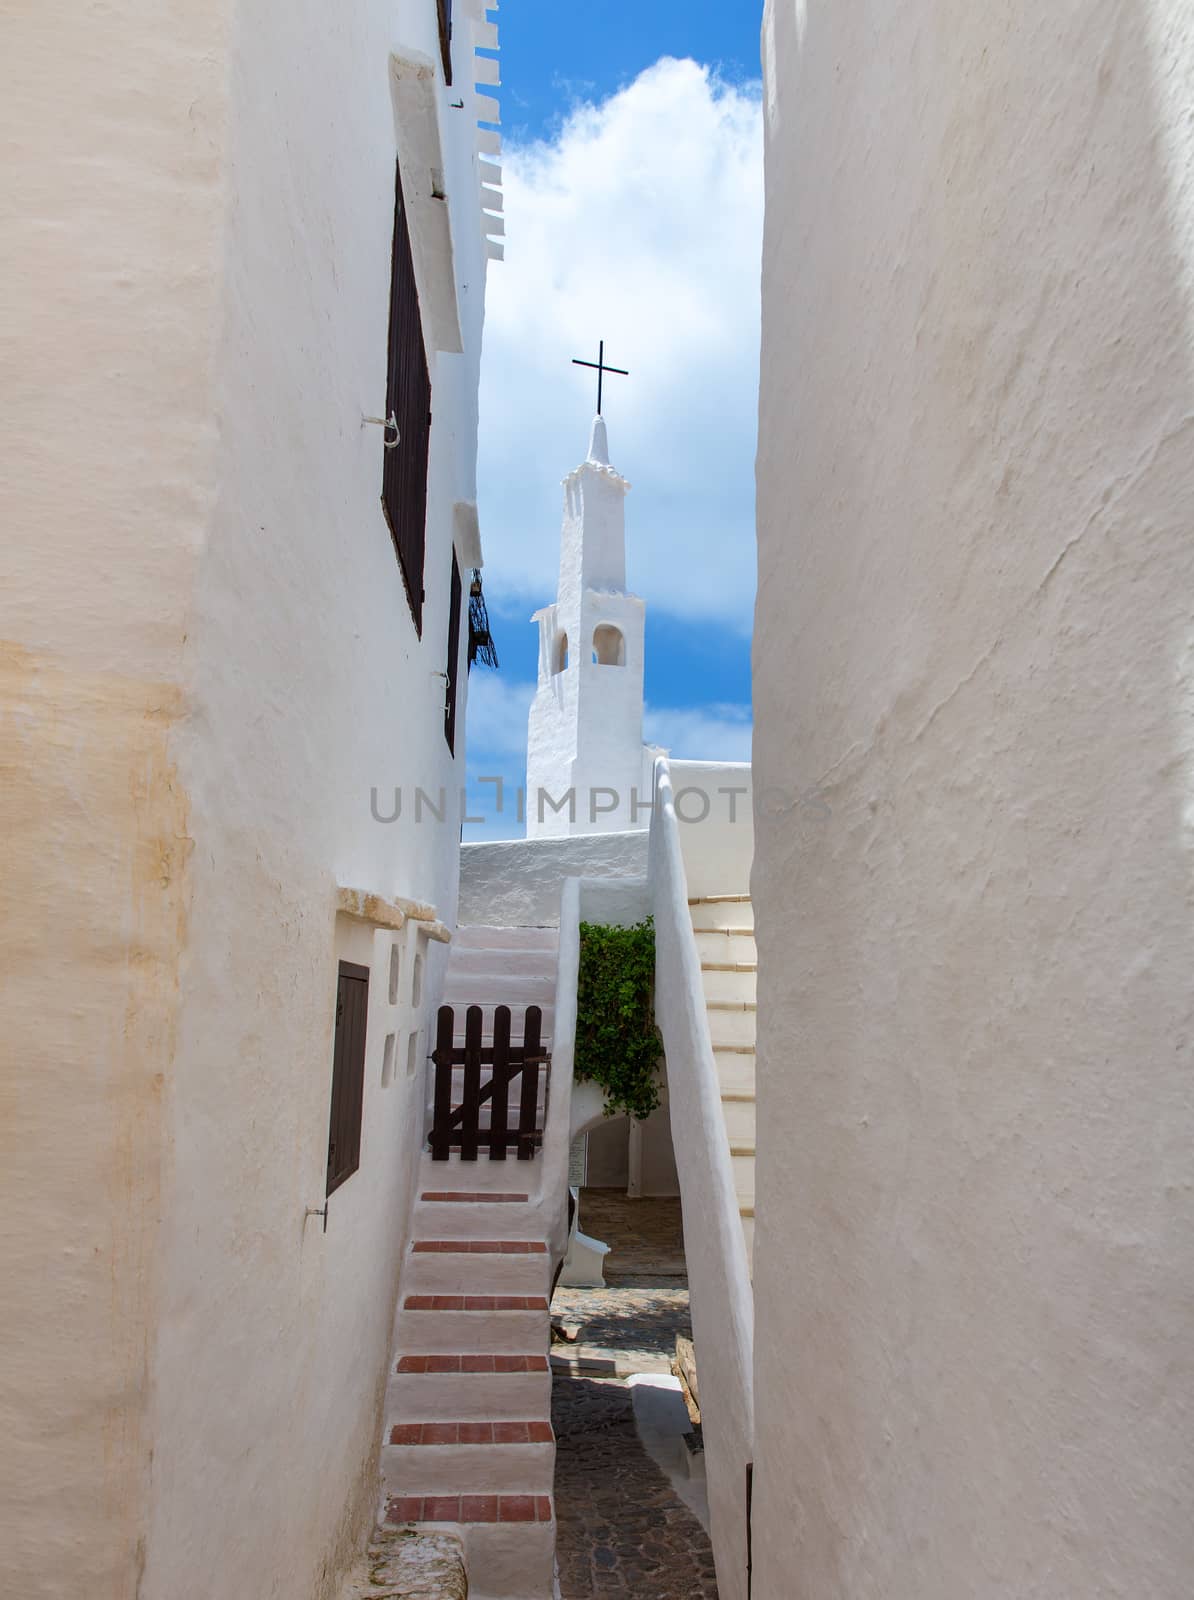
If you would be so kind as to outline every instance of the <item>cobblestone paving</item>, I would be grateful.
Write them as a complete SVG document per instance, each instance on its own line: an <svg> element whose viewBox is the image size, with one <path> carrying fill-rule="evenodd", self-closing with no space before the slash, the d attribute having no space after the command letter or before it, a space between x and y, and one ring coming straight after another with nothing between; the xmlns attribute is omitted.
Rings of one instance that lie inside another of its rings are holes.
<svg viewBox="0 0 1194 1600"><path fill-rule="evenodd" d="M603 1600L607 1597L631 1597L635 1600L718 1600L711 1547L702 1526L676 1496L666 1478L642 1448L634 1423L632 1392L621 1380L556 1376L553 1387L553 1422L557 1436L556 1476L557 1554L563 1600Z"/></svg>
<svg viewBox="0 0 1194 1600"><path fill-rule="evenodd" d="M708 1535L640 1444L635 1424L632 1391L619 1379L556 1374L553 1378L553 1421L557 1437L556 1476L557 1551L563 1600L606 1600L606 1596L638 1600L718 1600ZM580 1216L584 1231L611 1244L604 1290L556 1289L551 1304L552 1319L581 1325L576 1345L554 1345L556 1355L589 1354L617 1358L619 1370L667 1371L678 1331L691 1335L679 1200L630 1200L614 1191L582 1190Z"/></svg>
<svg viewBox="0 0 1194 1600"><path fill-rule="evenodd" d="M604 1264L606 1281L612 1284L641 1275L655 1279L665 1276L685 1276L685 1268L681 1204L678 1198L629 1199L620 1191L585 1188L580 1193L579 1224L581 1231L612 1246Z"/></svg>
<svg viewBox="0 0 1194 1600"><path fill-rule="evenodd" d="M633 1360L641 1357L644 1364L634 1370L668 1370L678 1333L691 1338L688 1288L685 1281L665 1277L652 1282L638 1279L630 1286L610 1286L601 1290L556 1288L551 1301L552 1321L580 1324L576 1344L587 1349L600 1346L603 1353L619 1353ZM569 1345L556 1345L555 1353L568 1354Z"/></svg>

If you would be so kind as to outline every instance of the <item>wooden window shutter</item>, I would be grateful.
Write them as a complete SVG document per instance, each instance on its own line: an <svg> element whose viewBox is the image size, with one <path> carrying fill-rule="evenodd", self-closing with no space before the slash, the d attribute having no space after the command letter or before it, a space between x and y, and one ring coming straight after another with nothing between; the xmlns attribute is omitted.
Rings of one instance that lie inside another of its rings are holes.
<svg viewBox="0 0 1194 1600"><path fill-rule="evenodd" d="M386 406L385 415L396 419L399 440L394 448L384 449L382 502L399 561L417 633L422 634L427 480L431 410L430 381L420 319L409 229L399 170L396 175L395 222L393 240Z"/></svg>
<svg viewBox="0 0 1194 1600"><path fill-rule="evenodd" d="M451 46L452 30L452 0L437 0L438 8L439 33L441 53L446 84L451 86L452 80Z"/></svg>
<svg viewBox="0 0 1194 1600"><path fill-rule="evenodd" d="M447 693L445 707L445 735L450 751L455 754L455 740L457 697L457 682L459 667L462 605L463 601L462 582L456 554L453 550L451 576L447 663Z"/></svg>
<svg viewBox="0 0 1194 1600"><path fill-rule="evenodd" d="M369 971L366 966L340 961L338 975L326 1194L330 1194L359 1168L363 1101Z"/></svg>

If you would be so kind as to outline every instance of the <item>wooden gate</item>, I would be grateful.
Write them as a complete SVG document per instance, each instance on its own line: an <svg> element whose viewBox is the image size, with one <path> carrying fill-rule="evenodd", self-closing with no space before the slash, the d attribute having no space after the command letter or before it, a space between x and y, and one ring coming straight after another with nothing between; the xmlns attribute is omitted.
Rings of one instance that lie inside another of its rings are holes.
<svg viewBox="0 0 1194 1600"><path fill-rule="evenodd" d="M541 1046L542 1011L536 1006L526 1007L522 1044L511 1043L511 1014L508 1006L497 1006L494 1012L491 1044L484 1044L483 1009L475 1004L466 1010L464 1044L455 1044L455 1010L448 1005L438 1011L437 1042L433 1057L435 1068L434 1114L430 1145L433 1160L447 1160L454 1149L465 1160L475 1161L481 1148L487 1146L490 1160L506 1160L508 1149L515 1148L518 1160L532 1160L543 1139L542 1121L546 1113L546 1067L551 1059ZM511 1106L511 1085L520 1078L516 1102ZM543 1103L540 1109L540 1078L543 1077Z"/></svg>

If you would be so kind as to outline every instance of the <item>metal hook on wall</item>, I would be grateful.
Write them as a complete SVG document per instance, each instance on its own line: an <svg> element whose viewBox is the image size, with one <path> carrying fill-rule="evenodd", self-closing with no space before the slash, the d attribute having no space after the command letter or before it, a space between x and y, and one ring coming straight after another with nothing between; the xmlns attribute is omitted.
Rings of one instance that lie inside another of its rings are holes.
<svg viewBox="0 0 1194 1600"><path fill-rule="evenodd" d="M445 711L447 710L451 684L451 677L446 671L434 670L429 675L442 680L444 684L445 700Z"/></svg>
<svg viewBox="0 0 1194 1600"><path fill-rule="evenodd" d="M392 432L394 436L392 440L388 438L383 439L384 449L391 450L397 448L401 438L395 411L392 410L387 418L362 415L362 425L368 424L381 426L386 433Z"/></svg>

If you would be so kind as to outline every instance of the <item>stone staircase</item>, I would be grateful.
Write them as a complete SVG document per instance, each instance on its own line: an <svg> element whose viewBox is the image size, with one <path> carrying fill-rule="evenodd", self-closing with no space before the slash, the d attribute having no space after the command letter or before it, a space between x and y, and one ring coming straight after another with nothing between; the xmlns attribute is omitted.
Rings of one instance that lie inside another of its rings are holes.
<svg viewBox="0 0 1194 1600"><path fill-rule="evenodd" d="M463 1044L466 1009L473 1004L483 1008L482 1037L484 1044L492 1043L494 1010L502 1003L510 1008L513 1039L522 1040L527 1006L538 1005L542 1013L541 1042L550 1051L554 1014L559 929L552 927L503 927L466 925L459 928L453 940L441 1003L455 1009L455 1043ZM453 1104L458 1103L463 1089L463 1066L454 1071ZM545 1112L546 1077L540 1082L539 1116ZM481 1127L489 1127L489 1107L482 1109Z"/></svg>
<svg viewBox="0 0 1194 1600"><path fill-rule="evenodd" d="M381 1458L383 1517L388 1526L411 1524L456 1531L463 1537L472 1600L548 1600L553 1592L555 1525L553 1487L555 1444L550 1418L549 1311L551 1260L538 1194L543 1159L492 1161L484 1151L477 1161L422 1159L410 1244L403 1262ZM492 1037L493 1009L500 1003L511 1007L514 1036L521 1038L526 1005L542 1007L544 1041L550 1042L558 935L555 929L463 928L457 933L445 982L444 1002L457 1009L457 1038L462 1039L466 1005L483 1006L485 1040Z"/></svg>
<svg viewBox="0 0 1194 1600"><path fill-rule="evenodd" d="M462 1025L464 1007L477 1004L483 1007L485 1039L491 1038L493 1009L501 1003L511 1008L515 1032L520 1036L521 1017L528 1005L539 1005L543 1014L543 1039L550 1042L554 1011L559 932L555 927L530 927L510 928L469 925L459 927L452 941L442 1003L458 1008Z"/></svg>
<svg viewBox="0 0 1194 1600"><path fill-rule="evenodd" d="M722 1108L748 1258L753 1254L756 1125L755 1066L757 961L752 905L748 894L703 896L688 901L700 963L709 1027L720 1084Z"/></svg>

